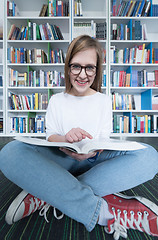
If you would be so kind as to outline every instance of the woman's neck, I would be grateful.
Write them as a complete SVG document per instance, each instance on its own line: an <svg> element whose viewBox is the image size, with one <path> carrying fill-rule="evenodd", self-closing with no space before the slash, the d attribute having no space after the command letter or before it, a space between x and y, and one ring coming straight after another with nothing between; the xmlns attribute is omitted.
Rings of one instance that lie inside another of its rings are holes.
<svg viewBox="0 0 158 240"><path fill-rule="evenodd" d="M81 93L83 92L80 93L74 90L76 89L72 88L71 89L68 93L69 94L75 96L87 96L95 94L96 92L94 89L90 88L89 87L88 91Z"/></svg>

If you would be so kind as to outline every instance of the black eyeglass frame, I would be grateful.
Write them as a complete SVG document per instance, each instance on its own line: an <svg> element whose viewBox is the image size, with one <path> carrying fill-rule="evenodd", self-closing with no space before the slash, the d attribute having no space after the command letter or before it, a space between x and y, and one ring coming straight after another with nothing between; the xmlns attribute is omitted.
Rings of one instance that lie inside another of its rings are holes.
<svg viewBox="0 0 158 240"><path fill-rule="evenodd" d="M95 75L97 70L97 66L93 65L81 66L83 65L77 64L71 63L73 64L69 64L70 71L72 74L77 76L78 75L82 72L82 69L84 69L87 76L90 77L94 76ZM72 72L71 71L71 66L74 66L72 65L76 66L75 65L78 66L81 68L79 73L75 74ZM86 68L91 67L89 66L93 66L96 70L93 75L91 75L87 74Z"/></svg>

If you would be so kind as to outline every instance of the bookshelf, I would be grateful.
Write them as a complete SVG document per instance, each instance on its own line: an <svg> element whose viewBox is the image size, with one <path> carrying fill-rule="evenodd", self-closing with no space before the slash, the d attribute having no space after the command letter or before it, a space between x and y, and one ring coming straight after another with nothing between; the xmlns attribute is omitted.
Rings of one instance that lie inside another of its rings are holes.
<svg viewBox="0 0 158 240"><path fill-rule="evenodd" d="M153 76L157 79L158 61L156 57L156 49L158 49L158 31L154 24L158 20L158 16L153 16L152 9L152 3L147 16L125 16L116 14L120 1L118 0L100 0L98 2L87 0L81 0L82 6L78 0L66 0L66 6L62 17L60 11L50 11L49 0L36 0L28 4L28 2L17 0L9 0L11 7L16 5L16 9L10 12L10 16L7 15L7 0L5 0L3 21L4 25L4 37L0 44L0 48L2 47L6 57L3 63L0 67L3 71L6 80L0 90L0 97L4 96L3 108L0 113L3 119L3 132L0 136L13 136L21 134L31 136L44 136L44 118L48 102L51 95L64 90L64 59L67 48L72 39L78 35L84 33L89 34L93 37L97 37L102 45L104 57L103 68L103 79L102 90L113 98L113 109L114 131L110 136L124 138L147 137L158 137L157 131L145 128L144 132L136 129L135 125L138 120L142 127L143 116L149 122L154 121L158 116L158 109L152 107L155 100L154 96L158 96L158 83L153 87ZM53 32L53 26L57 26L61 31L63 38L58 39L45 33L47 26L50 34L50 25ZM11 37L11 28L14 26L22 32L17 38ZM48 9L45 16L39 16L39 15L44 4L48 4ZM137 82L140 76L148 76L147 82ZM138 54L135 60L131 57L129 62L124 56L133 56L135 50ZM124 79L128 79L128 84L119 84L120 76ZM135 107L129 107L129 101L131 104L131 99L134 99ZM28 29L28 35L24 35L27 28L32 30L32 39ZM128 106L122 108L122 102L124 98ZM44 33L38 29L38 26L42 26ZM143 58L141 54L143 49L145 53ZM55 61L56 57L61 61ZM153 123L152 128L157 127ZM69 13L67 16L67 9L69 9ZM23 33L22 28L25 29ZM38 31L40 32L40 39Z"/></svg>
<svg viewBox="0 0 158 240"><path fill-rule="evenodd" d="M155 87L151 78L153 75L155 80L155 73L158 68L157 62L153 58L153 48L155 49L158 47L157 38L158 33L155 27L153 27L157 17L152 17L152 4L147 16L143 16L143 11L139 18L131 13L130 17L127 13L118 14L118 12L120 1L111 1L109 8L110 15L109 20L110 31L109 38L109 47L110 51L109 66L110 85L109 92L113 99L113 115L114 123L112 136L127 137L158 137L157 128L158 108L153 108L153 97L158 95L158 82ZM135 103L133 107L132 100ZM143 52L144 57L141 56Z"/></svg>
<svg viewBox="0 0 158 240"><path fill-rule="evenodd" d="M44 130L45 122L44 118L48 102L50 95L63 90L63 84L64 60L67 48L71 40L71 14L68 16L59 16L59 5L58 8L58 13L56 12L55 16L50 16L49 7L47 11L47 16L38 16L42 8L43 4L49 5L49 1L45 0L31 2L31 10L29 5L23 1L18 1L18 0L13 2L17 5L17 14L14 16L7 16L6 30L7 40L7 59L6 63L7 73L7 82L6 86L7 92L7 108L6 117L7 123L6 134L13 135L17 134L32 135L36 135L41 136L45 135ZM22 27L24 28L23 35L16 37L8 37L13 25L20 31L22 32ZM62 31L62 39L58 36L55 27L56 26ZM50 34L48 38L48 28L51 29ZM65 2L70 6L70 1Z"/></svg>

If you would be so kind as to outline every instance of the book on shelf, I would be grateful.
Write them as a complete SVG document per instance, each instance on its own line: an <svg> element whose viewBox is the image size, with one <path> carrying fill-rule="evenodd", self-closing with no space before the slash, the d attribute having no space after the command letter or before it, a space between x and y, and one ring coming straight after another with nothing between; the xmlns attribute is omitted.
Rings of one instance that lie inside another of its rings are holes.
<svg viewBox="0 0 158 240"><path fill-rule="evenodd" d="M34 22L29 21L27 26L21 25L21 28L15 26L17 25L13 24L12 24L8 33L8 40L64 40L64 38L59 26L54 25L47 22L47 23L42 24L38 24Z"/></svg>
<svg viewBox="0 0 158 240"><path fill-rule="evenodd" d="M116 0L113 0L112 3L111 7L112 15L112 16L116 16Z"/></svg>
<svg viewBox="0 0 158 240"><path fill-rule="evenodd" d="M0 118L0 133L4 132L3 131L3 118Z"/></svg>
<svg viewBox="0 0 158 240"><path fill-rule="evenodd" d="M158 63L158 48L152 48L152 63Z"/></svg>
<svg viewBox="0 0 158 240"><path fill-rule="evenodd" d="M144 133L158 133L158 115L147 115L149 114L141 115L134 115L131 113L126 113L129 115L114 114L113 119L113 132L116 133L135 133L139 134Z"/></svg>
<svg viewBox="0 0 158 240"><path fill-rule="evenodd" d="M143 9L145 5L145 0L142 0L141 3L140 7L138 11L137 17L143 16L142 15Z"/></svg>
<svg viewBox="0 0 158 240"><path fill-rule="evenodd" d="M148 16L150 12L151 2L150 0L141 0L143 1L135 0L128 1L120 0L117 4L116 0L113 0L112 3L112 16L120 16L133 17Z"/></svg>
<svg viewBox="0 0 158 240"><path fill-rule="evenodd" d="M44 63L48 63L48 57L46 53L45 53L43 49L35 49L37 48L32 49L20 48L15 48L11 46L11 47L7 49L8 51L7 58L9 63L31 63L29 64L35 63L40 64Z"/></svg>
<svg viewBox="0 0 158 240"><path fill-rule="evenodd" d="M74 16L83 16L82 8L82 4L81 0L75 0L74 3Z"/></svg>
<svg viewBox="0 0 158 240"><path fill-rule="evenodd" d="M119 49L115 46L110 46L110 62L113 63L117 63L121 64L125 63L136 64L149 63L150 59L150 49L145 48L145 45L139 45L141 46L136 46L132 48L129 48Z"/></svg>
<svg viewBox="0 0 158 240"><path fill-rule="evenodd" d="M30 112L27 117L10 117L10 133L45 133L45 117L40 115L34 116L33 118L32 114L30 117Z"/></svg>
<svg viewBox="0 0 158 240"><path fill-rule="evenodd" d="M11 117L10 120L10 133L27 133L27 118L25 117Z"/></svg>
<svg viewBox="0 0 158 240"><path fill-rule="evenodd" d="M156 3L152 3L152 15L153 17L157 17L158 15L158 4Z"/></svg>
<svg viewBox="0 0 158 240"><path fill-rule="evenodd" d="M155 87L155 73L153 72L147 72L148 86L149 87Z"/></svg>
<svg viewBox="0 0 158 240"><path fill-rule="evenodd" d="M46 14L50 17L63 16L69 16L69 1L53 0L49 0L48 3L48 14Z"/></svg>
<svg viewBox="0 0 158 240"><path fill-rule="evenodd" d="M48 15L48 11L47 13L48 9L48 4L43 4L41 10L39 14L39 17L43 17Z"/></svg>
<svg viewBox="0 0 158 240"><path fill-rule="evenodd" d="M2 88L3 84L3 77L4 76L0 75L0 85Z"/></svg>
<svg viewBox="0 0 158 240"><path fill-rule="evenodd" d="M3 40L3 28L4 27L0 26L0 40Z"/></svg>
<svg viewBox="0 0 158 240"><path fill-rule="evenodd" d="M12 86L17 87L25 87L28 85L27 82L28 75L27 77L27 72L22 73L10 68L8 69L9 85L9 86L14 87Z"/></svg>
<svg viewBox="0 0 158 240"><path fill-rule="evenodd" d="M40 93L36 93L25 95L14 94L10 92L9 93L8 95L10 107L11 110L45 110L47 108L48 102L48 94Z"/></svg>
<svg viewBox="0 0 158 240"><path fill-rule="evenodd" d="M62 49L57 48L56 50L51 50L50 48L49 57L50 55L49 59L49 63L64 63L65 61L65 57Z"/></svg>
<svg viewBox="0 0 158 240"><path fill-rule="evenodd" d="M132 1L130 8L126 16L129 17L132 15L136 2L137 1Z"/></svg>
<svg viewBox="0 0 158 240"><path fill-rule="evenodd" d="M104 23L96 23L96 38L101 40L105 40L106 38L106 22L102 22Z"/></svg>
<svg viewBox="0 0 158 240"><path fill-rule="evenodd" d="M119 16L120 9L122 4L122 0L120 0L119 3L119 4L116 11L116 16Z"/></svg>
<svg viewBox="0 0 158 240"><path fill-rule="evenodd" d="M152 110L158 110L158 95L153 95L152 98Z"/></svg>
<svg viewBox="0 0 158 240"><path fill-rule="evenodd" d="M60 72L56 70L50 71L43 71L41 68L40 70L28 71L30 72L25 74L27 74L26 78L27 80L25 85L23 86L32 87L50 87L61 86L65 86L64 77L64 73ZM14 82L11 76L10 81L10 86L15 86L16 81ZM19 86L18 80L18 76L17 79L17 86Z"/></svg>
<svg viewBox="0 0 158 240"><path fill-rule="evenodd" d="M102 86L105 87L106 87L106 70L103 70L103 75L102 80L103 78L102 82Z"/></svg>
<svg viewBox="0 0 158 240"><path fill-rule="evenodd" d="M102 149L113 150L119 150L130 151L142 149L146 148L145 146L137 142L133 141L125 141L110 139L111 138L103 139L94 139L86 141L86 140L75 143L63 142L50 142L44 139L35 138L23 137L15 137L16 140L29 144L37 145L40 146L57 147L61 147L69 149L71 151L81 154L88 154L88 153Z"/></svg>
<svg viewBox="0 0 158 240"><path fill-rule="evenodd" d="M15 1L11 1L7 0L7 16L19 16L20 14L17 4L16 5Z"/></svg>
<svg viewBox="0 0 158 240"><path fill-rule="evenodd" d="M75 38L80 35L85 34L87 34L94 38L100 39L101 40L105 40L106 38L106 22L95 22L92 20L89 22L74 22L73 34L73 38Z"/></svg>
<svg viewBox="0 0 158 240"><path fill-rule="evenodd" d="M116 92L113 92L112 95L112 102L113 110L135 110L135 102L134 95L128 94L120 94Z"/></svg>

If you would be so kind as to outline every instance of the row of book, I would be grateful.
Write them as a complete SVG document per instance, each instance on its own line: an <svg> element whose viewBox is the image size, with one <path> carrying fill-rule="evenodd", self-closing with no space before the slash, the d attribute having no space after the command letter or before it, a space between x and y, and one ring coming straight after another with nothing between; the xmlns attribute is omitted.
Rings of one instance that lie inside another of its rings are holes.
<svg viewBox="0 0 158 240"><path fill-rule="evenodd" d="M8 40L63 40L64 38L61 32L60 27L52 24L47 23L49 22L42 24L38 24L34 22L29 21L27 26L20 25L22 26L20 27L18 27L14 24L11 25L8 35Z"/></svg>
<svg viewBox="0 0 158 240"><path fill-rule="evenodd" d="M112 109L115 110L135 110L135 102L134 95L130 94L120 94L116 92L113 92L112 95Z"/></svg>
<svg viewBox="0 0 158 240"><path fill-rule="evenodd" d="M62 16L69 16L69 1L57 0L49 0L49 3L47 4L43 4L39 13L39 16L42 17L47 16L51 17ZM19 16L20 14L17 4L16 5L15 1L11 1L7 0L7 16Z"/></svg>
<svg viewBox="0 0 158 240"><path fill-rule="evenodd" d="M150 56L151 52L149 47L149 49L145 48L145 44L141 44L143 45L136 46L132 48L128 48L128 47L123 49L119 49L115 46L111 46L110 49L110 61L111 63L130 64L142 64L151 63L150 60ZM152 52L153 63L157 63L157 55L153 53L155 53L155 47L154 49L153 47Z"/></svg>
<svg viewBox="0 0 158 240"><path fill-rule="evenodd" d="M48 103L48 94L40 93L35 93L28 95L22 95L14 94L10 92L9 93L9 99L10 109L13 110L43 110L47 109Z"/></svg>
<svg viewBox="0 0 158 240"><path fill-rule="evenodd" d="M49 0L48 9L48 15L49 17L64 16L69 16L69 1L55 0ZM47 12L46 13L44 16L46 16ZM43 13L39 14L42 15L42 14ZM42 12L42 9L41 10Z"/></svg>
<svg viewBox="0 0 158 240"><path fill-rule="evenodd" d="M18 71L11 68L9 68L8 71L9 86L12 87L54 87L59 86L57 87L64 86L65 86L65 82L64 73L56 71L57 70L49 71L37 70L26 72L18 72ZM106 87L106 70L104 70L103 73L103 77L102 86Z"/></svg>
<svg viewBox="0 0 158 240"><path fill-rule="evenodd" d="M87 34L94 38L100 39L101 40L105 40L106 38L106 22L101 23L97 23L93 21L95 20L91 20L91 22L75 22L74 25L73 32L74 30L73 35L74 39L75 38L80 35Z"/></svg>
<svg viewBox="0 0 158 240"><path fill-rule="evenodd" d="M115 71L111 70L111 86L114 87L158 87L158 70L150 71L148 71L145 69L141 70L131 70L130 74L125 71Z"/></svg>
<svg viewBox="0 0 158 240"><path fill-rule="evenodd" d="M116 133L158 133L158 115L139 115L131 116L117 115L115 114L113 118L113 132Z"/></svg>
<svg viewBox="0 0 158 240"><path fill-rule="evenodd" d="M82 4L81 0L75 0L74 3L74 16L83 16L82 8Z"/></svg>
<svg viewBox="0 0 158 240"><path fill-rule="evenodd" d="M46 53L41 49L35 49L37 48L31 49L27 49L22 47L20 48L14 48L12 45L11 47L7 49L7 54L8 62L11 63L38 63L36 64L47 63L48 61L48 59Z"/></svg>
<svg viewBox="0 0 158 240"><path fill-rule="evenodd" d="M49 63L65 63L65 55L62 49L57 48L56 50L50 50L49 53Z"/></svg>
<svg viewBox="0 0 158 240"><path fill-rule="evenodd" d="M141 24L141 21L134 21L132 25L132 21L131 24L118 24L116 23L111 25L112 29L111 34L112 32L111 39L114 40L147 40L148 38L147 30L145 22L144 24ZM132 28L132 32L131 30Z"/></svg>
<svg viewBox="0 0 158 240"><path fill-rule="evenodd" d="M10 133L45 133L45 117L43 116L38 115L35 117L10 117Z"/></svg>
<svg viewBox="0 0 158 240"><path fill-rule="evenodd" d="M152 16L157 17L158 15L158 4L152 4Z"/></svg>
<svg viewBox="0 0 158 240"><path fill-rule="evenodd" d="M9 67L8 72L9 86L12 87L50 87L59 86L63 86L65 85L64 74L55 70L54 71L50 71L36 70L22 73L10 68Z"/></svg>
<svg viewBox="0 0 158 240"><path fill-rule="evenodd" d="M63 52L62 49L52 50L49 51L49 60L48 58L48 54L42 49L35 49L37 48L31 49L27 49L22 47L20 48L14 48L12 45L11 47L7 49L8 53L7 55L8 57L8 62L11 63L27 63L31 64L33 63L37 64L48 63L64 63L65 61L65 57Z"/></svg>
<svg viewBox="0 0 158 240"><path fill-rule="evenodd" d="M116 0L112 0L111 11L112 16L131 17L135 17L148 16L151 6L151 1L149 0L141 0L143 1L137 0L126 1L124 0L120 0L117 2Z"/></svg>
<svg viewBox="0 0 158 240"><path fill-rule="evenodd" d="M19 12L17 5L14 1L11 1L7 0L7 16L16 16L20 15Z"/></svg>

